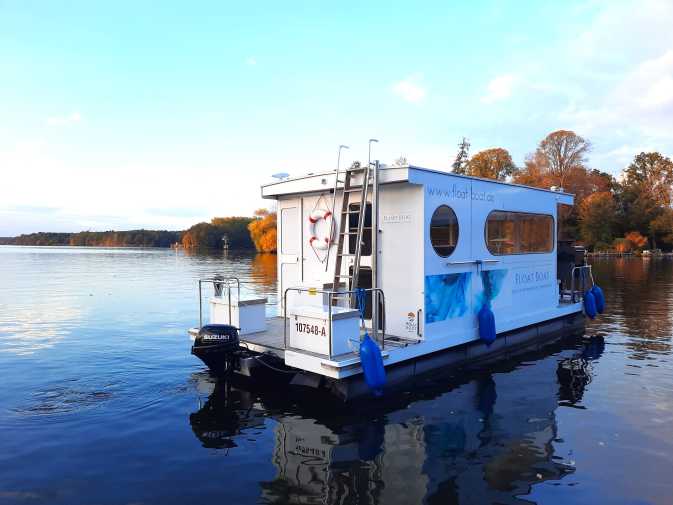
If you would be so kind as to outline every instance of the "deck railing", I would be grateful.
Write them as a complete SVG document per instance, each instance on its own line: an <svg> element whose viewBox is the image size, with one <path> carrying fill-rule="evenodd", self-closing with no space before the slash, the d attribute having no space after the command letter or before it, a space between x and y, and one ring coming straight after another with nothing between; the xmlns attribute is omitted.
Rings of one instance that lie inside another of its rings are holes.
<svg viewBox="0 0 673 505"><path fill-rule="evenodd" d="M214 291L216 296L221 296L223 293L223 289L226 288L227 292L229 312L229 322L232 322L231 305L231 288L236 285L238 301L241 297L240 285L241 285L239 278L233 277L213 276L215 277L201 278L198 279L199 295L199 328L203 327L202 307L203 303L202 288L202 283L209 283L213 284Z"/></svg>
<svg viewBox="0 0 673 505"><path fill-rule="evenodd" d="M594 280L591 265L580 265L572 268L571 273L571 287L570 292L572 303L582 300L584 294L588 289L594 285ZM579 283L578 289L576 289L576 279Z"/></svg>
<svg viewBox="0 0 673 505"><path fill-rule="evenodd" d="M328 358L331 360L333 356L332 349L332 314L334 301L342 297L347 300L350 307L350 300L357 294L359 290L340 291L301 287L291 287L285 289L283 295L283 337L284 349L288 349L287 340L287 296L288 292L292 291L300 293L305 292L313 295L318 294L327 295L328 304L327 302L328 317L327 321L328 329ZM366 288L362 290L366 293L372 293L372 309L374 304L378 304L380 298L382 312L381 331L381 345L382 351L385 347L385 326L386 322L385 311L385 296L383 290L379 288ZM378 321L372 320L372 337L377 341L378 331ZM377 313L373 309L372 313Z"/></svg>

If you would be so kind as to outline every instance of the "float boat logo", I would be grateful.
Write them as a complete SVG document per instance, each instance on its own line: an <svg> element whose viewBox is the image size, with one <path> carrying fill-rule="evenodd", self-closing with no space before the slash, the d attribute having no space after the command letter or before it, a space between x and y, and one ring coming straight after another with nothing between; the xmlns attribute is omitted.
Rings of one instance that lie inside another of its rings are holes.
<svg viewBox="0 0 673 505"><path fill-rule="evenodd" d="M473 188L466 186L461 187L456 184L454 184L449 187L442 188L427 186L427 191L429 196L437 196L457 200L463 200L482 201L492 203L494 200L494 194L483 191L474 191Z"/></svg>

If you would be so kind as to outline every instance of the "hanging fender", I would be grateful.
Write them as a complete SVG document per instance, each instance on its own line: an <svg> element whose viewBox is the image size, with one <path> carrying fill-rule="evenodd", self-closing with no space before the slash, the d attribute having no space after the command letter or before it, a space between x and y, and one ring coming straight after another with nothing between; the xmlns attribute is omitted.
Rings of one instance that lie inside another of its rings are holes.
<svg viewBox="0 0 673 505"><path fill-rule="evenodd" d="M331 234L332 230L332 213L328 210L323 210L315 209L309 216L309 230L310 234L309 245L318 250L326 250L331 246L332 240ZM326 221L330 218L327 235L319 238L316 234L316 225L321 219Z"/></svg>

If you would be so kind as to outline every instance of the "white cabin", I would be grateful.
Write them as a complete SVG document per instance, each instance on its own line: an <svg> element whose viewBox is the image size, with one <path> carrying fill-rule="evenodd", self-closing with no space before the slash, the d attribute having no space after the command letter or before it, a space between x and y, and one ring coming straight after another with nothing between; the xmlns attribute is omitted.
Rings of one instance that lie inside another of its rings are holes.
<svg viewBox="0 0 673 505"><path fill-rule="evenodd" d="M412 166L379 168L378 204L378 238L372 241L371 231L366 233L362 253L360 284L371 288L372 268L376 275L376 283L385 293L386 334L432 343L435 349L458 345L478 338L476 313L488 298L491 304L499 333L559 317L561 312L578 310L573 305L560 306L556 251L556 223L559 204L572 205L574 196L565 193L464 176ZM332 247L327 251L314 249L309 242L312 235L309 217L315 210L329 210L332 200L335 172L327 172L262 185L262 197L277 199L278 223L278 288L281 301L286 288L297 286L323 288L331 286L337 247ZM369 202L365 224L376 218L376 203ZM316 230L321 236L329 233L329 224L326 219L321 230ZM378 247L376 258L372 253L372 242ZM338 189L337 202L343 197Z"/></svg>

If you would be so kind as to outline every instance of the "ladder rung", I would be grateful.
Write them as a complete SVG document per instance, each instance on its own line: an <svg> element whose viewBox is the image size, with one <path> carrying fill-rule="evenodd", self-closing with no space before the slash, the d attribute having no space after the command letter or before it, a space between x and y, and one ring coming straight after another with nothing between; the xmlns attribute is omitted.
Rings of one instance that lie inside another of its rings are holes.
<svg viewBox="0 0 673 505"><path fill-rule="evenodd" d="M340 232L340 234L345 235L356 235L360 233L356 231L352 232L350 231L348 232ZM362 230L370 230L373 228L371 227L362 227Z"/></svg>
<svg viewBox="0 0 673 505"><path fill-rule="evenodd" d="M359 188L349 189L344 190L345 193L362 192L362 188L360 186Z"/></svg>

